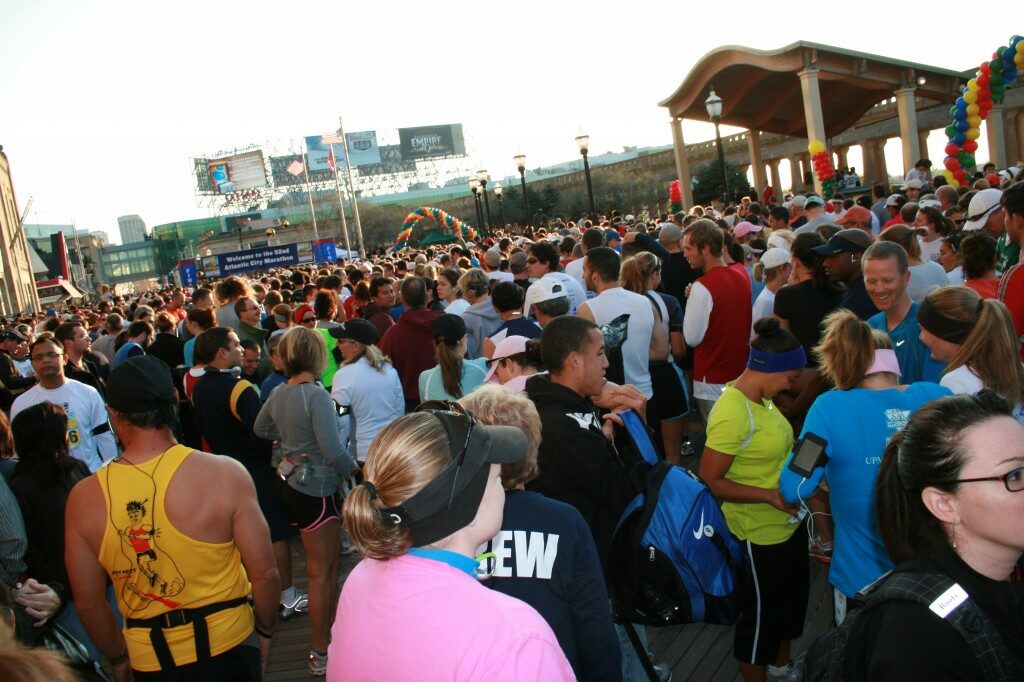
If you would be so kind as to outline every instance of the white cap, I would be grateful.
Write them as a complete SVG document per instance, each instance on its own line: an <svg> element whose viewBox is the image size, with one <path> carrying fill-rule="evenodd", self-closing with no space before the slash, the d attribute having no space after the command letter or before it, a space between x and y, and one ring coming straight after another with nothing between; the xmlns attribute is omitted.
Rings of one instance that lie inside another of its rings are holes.
<svg viewBox="0 0 1024 682"><path fill-rule="evenodd" d="M532 306L538 303L563 297L568 298L569 295L564 285L560 282L554 279L548 278L541 278L532 283L526 291L524 307L524 314L528 315Z"/></svg>
<svg viewBox="0 0 1024 682"><path fill-rule="evenodd" d="M980 230L984 227L992 213L1000 207L1002 191L996 188L987 188L980 191L971 198L967 213L967 221L962 229L966 231Z"/></svg>
<svg viewBox="0 0 1024 682"><path fill-rule="evenodd" d="M765 269L770 269L789 262L791 257L789 251L780 247L771 247L761 257L760 262Z"/></svg>

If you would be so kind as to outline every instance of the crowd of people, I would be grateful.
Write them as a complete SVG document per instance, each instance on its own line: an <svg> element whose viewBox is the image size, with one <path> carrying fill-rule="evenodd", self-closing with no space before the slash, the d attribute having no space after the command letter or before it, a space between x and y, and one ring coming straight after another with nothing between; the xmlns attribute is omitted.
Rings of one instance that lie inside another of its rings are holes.
<svg viewBox="0 0 1024 682"><path fill-rule="evenodd" d="M744 546L743 597L733 648L745 680L800 680L790 643L804 632L811 557L828 564L837 626L861 608L877 635L861 654L872 679L978 679L987 670L955 628L917 603L868 603L864 591L907 563L949 576L990 620L1012 667L1024 674L1024 588L1018 583L1024 497L1024 323L1024 182L955 189L923 173L853 200L805 194L637 217L614 212L499 230L480 240L201 281L201 286L119 295L104 286L98 300L8 319L0 333L0 576L18 642L0 638L0 659L60 669L59 660L28 650L56 623L122 680L259 680L278 619L310 618L309 674L337 679L644 679L646 666L627 624L613 620L607 572L616 524L641 487L637 463L616 445L622 411L641 415L662 458L698 473L721 505L730 532ZM793 467L795 437L825 444L813 471ZM309 591L296 586L291 548L302 543ZM338 590L341 555L362 557ZM670 667L658 662L652 670L667 681Z"/></svg>

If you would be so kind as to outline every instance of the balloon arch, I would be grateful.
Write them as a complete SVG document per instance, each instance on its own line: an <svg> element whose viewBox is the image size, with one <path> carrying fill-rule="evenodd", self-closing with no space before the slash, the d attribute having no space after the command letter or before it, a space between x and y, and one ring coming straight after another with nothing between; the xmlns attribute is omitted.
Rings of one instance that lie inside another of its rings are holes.
<svg viewBox="0 0 1024 682"><path fill-rule="evenodd" d="M458 241L467 241L476 239L478 233L471 226L439 209L431 207L423 206L410 212L403 221L403 229L396 237L393 250L397 251L409 247L417 247L430 243L448 243ZM413 230L425 220L432 220L447 229L432 231L425 236L421 233L414 239Z"/></svg>

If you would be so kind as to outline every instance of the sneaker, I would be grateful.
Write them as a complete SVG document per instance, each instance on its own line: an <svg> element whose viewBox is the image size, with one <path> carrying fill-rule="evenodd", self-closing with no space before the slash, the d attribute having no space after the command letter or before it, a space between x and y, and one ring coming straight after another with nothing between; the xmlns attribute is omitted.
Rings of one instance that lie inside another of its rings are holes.
<svg viewBox="0 0 1024 682"><path fill-rule="evenodd" d="M326 654L320 654L314 650L310 650L309 657L309 667L308 665L309 674L313 676L326 676L328 657Z"/></svg>
<svg viewBox="0 0 1024 682"><path fill-rule="evenodd" d="M777 682L800 682L802 676L800 671L795 664L791 660L786 666L778 667L771 665L767 665L767 680Z"/></svg>
<svg viewBox="0 0 1024 682"><path fill-rule="evenodd" d="M810 547L810 556L826 564L831 564L834 544L831 542L822 542L819 536L815 536L809 543Z"/></svg>
<svg viewBox="0 0 1024 682"><path fill-rule="evenodd" d="M285 621L292 619L308 611L308 594L293 587L292 597L288 599L282 600L279 609L279 617Z"/></svg>
<svg viewBox="0 0 1024 682"><path fill-rule="evenodd" d="M659 682L671 682L672 678L672 669L665 663L660 663L658 664L654 664L654 669L658 677Z"/></svg>

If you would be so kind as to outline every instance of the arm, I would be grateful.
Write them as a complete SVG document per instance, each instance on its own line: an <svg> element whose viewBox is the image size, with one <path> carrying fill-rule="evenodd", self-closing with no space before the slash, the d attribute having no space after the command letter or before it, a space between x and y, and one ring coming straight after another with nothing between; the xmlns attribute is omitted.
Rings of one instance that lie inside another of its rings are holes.
<svg viewBox="0 0 1024 682"><path fill-rule="evenodd" d="M669 338L672 356L677 362L681 362L684 358L686 353L686 348L683 336L682 330L680 329L677 331L670 330L670 336Z"/></svg>
<svg viewBox="0 0 1024 682"><path fill-rule="evenodd" d="M582 318L587 319L596 323L595 319L592 312L591 312L587 303L583 303L578 307L577 312L577 316Z"/></svg>
<svg viewBox="0 0 1024 682"><path fill-rule="evenodd" d="M25 377L20 375L15 369L12 359L9 357L0 358L0 383L9 389L16 390L33 386L36 382L36 378L32 376Z"/></svg>
<svg viewBox="0 0 1024 682"><path fill-rule="evenodd" d="M342 442L339 427L339 419L336 409L336 404L326 392L318 390L310 402L310 409L312 420L312 427L319 450L327 462L343 477L349 477L355 465Z"/></svg>
<svg viewBox="0 0 1024 682"><path fill-rule="evenodd" d="M708 485L717 499L724 501L768 504L782 511L792 514L796 512L795 508L784 501L778 489L769 490L735 482L725 478L735 457L705 446L700 465L699 475Z"/></svg>
<svg viewBox="0 0 1024 682"><path fill-rule="evenodd" d="M656 240L647 233L631 232L627 232L623 239L623 244L627 244L634 241L644 249L653 253L663 261L667 260L670 256L670 252Z"/></svg>
<svg viewBox="0 0 1024 682"><path fill-rule="evenodd" d="M652 329L651 342L649 348L649 358L654 359L667 359L670 353L669 336L667 329L661 323L659 312L654 302L650 302L654 319L654 323Z"/></svg>
<svg viewBox="0 0 1024 682"><path fill-rule="evenodd" d="M710 293L705 286L698 281L692 284L688 298L683 325L683 336L688 346L696 347L702 342L707 331L711 312L713 307L713 303Z"/></svg>
<svg viewBox="0 0 1024 682"><path fill-rule="evenodd" d="M483 341L482 345L482 349L481 356L489 360L491 359L494 353L496 347L494 343L490 337L486 337Z"/></svg>
<svg viewBox="0 0 1024 682"><path fill-rule="evenodd" d="M272 400L274 396L273 391L268 397L267 402L263 404L256 416L252 427L254 432L258 437L270 440L280 440L280 434L274 422L272 414L273 408L273 404Z"/></svg>

